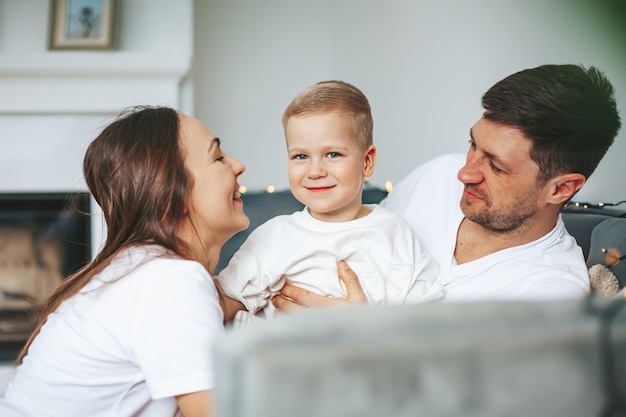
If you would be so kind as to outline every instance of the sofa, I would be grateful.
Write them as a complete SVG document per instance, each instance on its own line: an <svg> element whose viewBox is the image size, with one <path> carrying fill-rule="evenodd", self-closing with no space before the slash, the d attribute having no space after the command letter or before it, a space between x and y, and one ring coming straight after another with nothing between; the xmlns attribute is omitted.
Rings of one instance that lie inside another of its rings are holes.
<svg viewBox="0 0 626 417"><path fill-rule="evenodd" d="M622 257L626 252L626 205L622 208L609 206L599 207L586 204L578 204L571 202L565 207L562 214L563 220L568 231L572 234L583 251L588 268L597 265L612 266L608 269L615 275L622 289L626 284L626 259L621 261L617 262L614 256ZM247 230L240 232L231 238L224 246L221 253L220 259L215 271L217 273L221 270L251 232L258 226L267 220L277 215L292 213L303 208L302 204L294 198L288 189L271 193L265 192L249 192L242 195L244 203L244 211L250 219L250 225ZM388 194L385 190L375 187L366 187L363 194L363 203L378 203ZM609 252L605 253L603 249Z"/></svg>
<svg viewBox="0 0 626 417"><path fill-rule="evenodd" d="M626 309L615 309L616 304L624 306L624 301L605 297L589 297L585 300L541 303L432 303L370 308L363 306L328 309L309 309L227 332L215 345L216 415L223 417L341 417L345 416L376 417L396 416L463 417L577 417L626 416Z"/></svg>

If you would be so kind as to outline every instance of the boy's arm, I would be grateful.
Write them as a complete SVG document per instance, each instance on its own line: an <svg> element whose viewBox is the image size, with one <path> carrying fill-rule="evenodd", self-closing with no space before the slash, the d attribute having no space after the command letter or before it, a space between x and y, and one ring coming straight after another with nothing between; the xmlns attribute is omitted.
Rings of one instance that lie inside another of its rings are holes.
<svg viewBox="0 0 626 417"><path fill-rule="evenodd" d="M215 284L218 291L219 297L219 302L224 314L224 323L228 323L233 321L235 316L238 311L246 309L243 303L238 300L229 297L224 293L218 279L214 279Z"/></svg>
<svg viewBox="0 0 626 417"><path fill-rule="evenodd" d="M220 298L220 304L224 313L224 323L228 323L233 321L237 312L241 310L246 310L254 314L268 302L271 295L271 286L275 282L268 282L262 271L267 271L267 265L273 264L276 257L280 257L283 251L267 243L280 240L273 238L278 223L272 219L258 227L251 233L232 257L226 266L214 279Z"/></svg>
<svg viewBox="0 0 626 417"><path fill-rule="evenodd" d="M406 293L403 294L405 303L421 303L439 300L445 295L445 290L441 278L438 264L430 255L423 250L420 243L407 223L403 233L404 238L408 243L400 246L408 250L403 255L407 257L407 261L413 266L411 275L408 280L409 286Z"/></svg>
<svg viewBox="0 0 626 417"><path fill-rule="evenodd" d="M245 310L246 308L241 301L231 298L225 294L219 282L217 279L213 279L218 294L220 299L220 308L221 306L224 313L224 323L229 323L235 319L235 314L240 310Z"/></svg>
<svg viewBox="0 0 626 417"><path fill-rule="evenodd" d="M435 301L442 299L445 294L445 290L442 284L439 272L439 268L435 261L428 255L417 249L414 261L414 270L408 290L405 296L405 303L423 303Z"/></svg>

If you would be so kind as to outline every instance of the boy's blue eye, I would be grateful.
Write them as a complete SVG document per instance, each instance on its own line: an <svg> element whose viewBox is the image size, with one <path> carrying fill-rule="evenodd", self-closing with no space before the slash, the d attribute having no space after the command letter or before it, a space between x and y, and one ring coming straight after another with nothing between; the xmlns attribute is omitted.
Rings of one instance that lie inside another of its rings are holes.
<svg viewBox="0 0 626 417"><path fill-rule="evenodd" d="M293 158L297 160L304 160L308 158L307 155L303 154L298 154L293 157Z"/></svg>
<svg viewBox="0 0 626 417"><path fill-rule="evenodd" d="M337 152L332 151L334 152L329 152L327 155L328 157L332 159L332 158L336 158L340 156L341 155Z"/></svg>

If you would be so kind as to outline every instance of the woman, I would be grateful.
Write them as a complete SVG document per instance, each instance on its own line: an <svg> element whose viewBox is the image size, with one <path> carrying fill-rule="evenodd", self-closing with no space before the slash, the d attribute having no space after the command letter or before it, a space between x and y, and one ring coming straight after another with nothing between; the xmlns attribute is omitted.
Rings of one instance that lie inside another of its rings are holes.
<svg viewBox="0 0 626 417"><path fill-rule="evenodd" d="M82 167L90 191L102 209L107 225L106 242L94 260L60 286L42 307L37 326L18 358L19 365L0 404L1 416L170 416L183 414L187 417L212 415L213 368L211 350L213 341L224 332L222 311L217 292L210 274L216 265L221 247L229 237L248 226L249 221L243 212L237 181L245 166L222 152L219 139L199 121L168 108L141 107L130 110L106 128L89 146Z"/></svg>

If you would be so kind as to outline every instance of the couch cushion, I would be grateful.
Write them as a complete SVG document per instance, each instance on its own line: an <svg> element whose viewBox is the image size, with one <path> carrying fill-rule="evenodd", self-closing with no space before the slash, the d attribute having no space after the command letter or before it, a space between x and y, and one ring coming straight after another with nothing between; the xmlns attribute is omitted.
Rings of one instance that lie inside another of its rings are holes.
<svg viewBox="0 0 626 417"><path fill-rule="evenodd" d="M576 240L578 244L582 249L586 260L588 258L590 252L591 238L591 233L597 224L608 218L609 217L599 214L595 214L584 212L563 212L562 216L565 226L568 231Z"/></svg>
<svg viewBox="0 0 626 417"><path fill-rule="evenodd" d="M626 259L619 261L615 260L615 256L620 257L626 255L626 218L618 218L606 217L593 228L590 237L590 241L589 254L587 258L587 266L590 267L597 264L608 266L612 264L609 268L615 275L618 279L620 283L620 287L624 287L626 283ZM613 256L603 252L602 249L608 250Z"/></svg>

